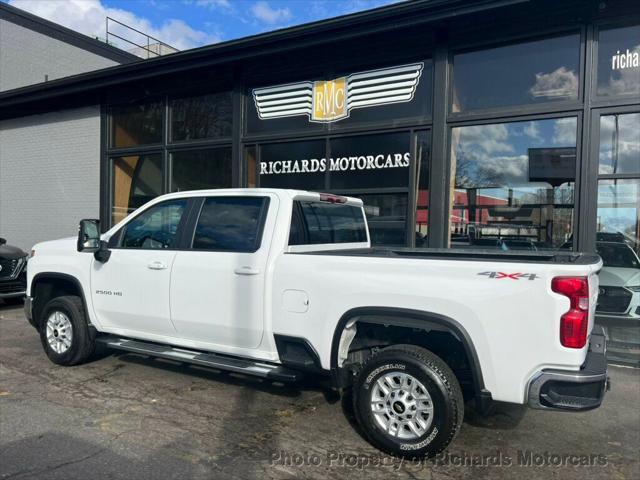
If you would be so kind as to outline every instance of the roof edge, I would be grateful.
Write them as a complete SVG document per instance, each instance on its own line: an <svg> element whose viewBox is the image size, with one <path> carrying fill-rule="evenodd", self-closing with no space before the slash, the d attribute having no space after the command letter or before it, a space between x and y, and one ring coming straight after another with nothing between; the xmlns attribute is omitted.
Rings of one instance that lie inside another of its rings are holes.
<svg viewBox="0 0 640 480"><path fill-rule="evenodd" d="M408 25L432 22L520 3L528 3L532 0L413 0L380 7L373 9L241 38L187 50L139 62L115 66L83 73L38 84L0 92L0 109L61 96L86 92L122 83L124 78L132 81L182 70L186 68L219 65L269 53L300 48L304 46L315 45L328 41L365 34L398 29ZM0 118L9 118L14 115L0 115Z"/></svg>

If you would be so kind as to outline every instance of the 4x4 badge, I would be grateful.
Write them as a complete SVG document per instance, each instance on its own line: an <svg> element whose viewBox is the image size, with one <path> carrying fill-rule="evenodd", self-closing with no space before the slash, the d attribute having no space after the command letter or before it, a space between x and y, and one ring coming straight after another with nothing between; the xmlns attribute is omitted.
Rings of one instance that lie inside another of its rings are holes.
<svg viewBox="0 0 640 480"><path fill-rule="evenodd" d="M517 273L495 272L482 272L477 275L482 275L494 279L507 279L516 280L523 279L534 280L537 278L541 278L537 274L531 273Z"/></svg>

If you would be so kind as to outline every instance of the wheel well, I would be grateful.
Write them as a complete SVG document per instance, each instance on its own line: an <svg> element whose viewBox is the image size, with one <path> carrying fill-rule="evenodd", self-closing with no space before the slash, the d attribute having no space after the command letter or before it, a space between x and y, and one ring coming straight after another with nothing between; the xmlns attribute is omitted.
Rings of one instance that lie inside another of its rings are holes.
<svg viewBox="0 0 640 480"><path fill-rule="evenodd" d="M41 322L41 315L45 305L52 299L58 297L68 295L73 295L78 296L84 300L82 292L80 287L76 280L71 277L63 276L39 276L35 278L31 287L32 305L32 313L34 321L39 326Z"/></svg>
<svg viewBox="0 0 640 480"><path fill-rule="evenodd" d="M423 347L437 355L450 367L459 382L466 400L474 398L480 410L485 410L491 403L491 393L484 388L483 377L475 349L465 329L454 320L437 314L406 309L375 307L363 307L347 312L340 320L334 334L331 356L331 367L334 384L340 387L349 386L354 376L365 361L378 350L391 345L406 344Z"/></svg>
<svg viewBox="0 0 640 480"><path fill-rule="evenodd" d="M407 344L423 347L437 355L451 368L459 382L466 399L474 395L473 377L468 358L462 343L451 331L430 330L390 325L357 322L357 332L350 345L347 358L343 366L356 367L363 364L376 350L392 345Z"/></svg>

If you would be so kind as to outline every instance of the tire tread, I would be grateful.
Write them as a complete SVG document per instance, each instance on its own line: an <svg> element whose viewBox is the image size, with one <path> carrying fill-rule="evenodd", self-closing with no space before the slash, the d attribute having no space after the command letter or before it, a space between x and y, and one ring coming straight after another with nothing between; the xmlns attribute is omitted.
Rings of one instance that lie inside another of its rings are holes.
<svg viewBox="0 0 640 480"><path fill-rule="evenodd" d="M431 456L446 449L449 444L454 440L461 428L464 416L464 401L461 388L451 368L439 357L425 348L409 344L399 344L383 348L366 360L360 369L356 383L360 381L362 375L367 369L370 364L379 360L381 355L389 355L395 352L407 355L422 363L435 372L444 386L451 401L454 418L454 426L445 440L440 442L441 448L428 452ZM354 412L359 425L364 425L358 403L357 395L354 387L353 404ZM378 447L390 454L397 455L397 452L380 445L369 433L366 429L363 429L367 438Z"/></svg>

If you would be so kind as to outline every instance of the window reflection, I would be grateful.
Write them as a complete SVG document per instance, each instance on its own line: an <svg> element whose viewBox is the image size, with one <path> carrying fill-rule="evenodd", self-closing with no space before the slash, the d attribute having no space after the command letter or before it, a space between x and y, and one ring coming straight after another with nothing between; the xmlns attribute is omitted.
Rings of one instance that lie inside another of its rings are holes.
<svg viewBox="0 0 640 480"><path fill-rule="evenodd" d="M230 147L199 150L191 150L172 153L172 172L171 191L181 191L231 187L232 156Z"/></svg>
<svg viewBox="0 0 640 480"><path fill-rule="evenodd" d="M418 187L416 197L416 239L415 243L416 247L428 247L428 220L429 198L429 187L430 153L431 149L430 140L430 132L424 131L417 133L417 173Z"/></svg>
<svg viewBox="0 0 640 480"><path fill-rule="evenodd" d="M615 180L600 180L598 188L597 242L613 242L624 243L633 249L636 253L640 255L640 179L619 179Z"/></svg>
<svg viewBox="0 0 640 480"><path fill-rule="evenodd" d="M198 139L230 137L232 132L232 96L230 92L220 93L171 100L171 141L181 141Z"/></svg>
<svg viewBox="0 0 640 480"><path fill-rule="evenodd" d="M471 110L501 107L578 98L580 37L576 34L566 36L510 45L502 47L458 54L454 56L452 111L459 112Z"/></svg>
<svg viewBox="0 0 640 480"><path fill-rule="evenodd" d="M113 200L112 217L112 224L116 224L132 212L144 204L162 193L162 185L163 179L161 154L152 154L148 155L134 155L112 159L113 185L112 196Z"/></svg>
<svg viewBox="0 0 640 480"><path fill-rule="evenodd" d="M176 248L176 236L179 224L187 204L187 199L180 199L178 200L168 201L150 208L142 214L127 224L122 235L121 247L126 248L157 249Z"/></svg>
<svg viewBox="0 0 640 480"><path fill-rule="evenodd" d="M450 238L452 247L497 248L504 250L529 250L570 248L573 220L575 171L576 167L576 117L568 118L459 127L452 128L452 168Z"/></svg>
<svg viewBox="0 0 640 480"><path fill-rule="evenodd" d="M162 142L162 133L164 106L163 102L158 101L143 104L116 106L111 108L111 128L110 143L111 147L129 147L133 146L158 143Z"/></svg>
<svg viewBox="0 0 640 480"><path fill-rule="evenodd" d="M601 30L599 35L597 77L598 81L597 92L598 96L613 96L635 94L640 94L640 24L629 27Z"/></svg>
<svg viewBox="0 0 640 480"><path fill-rule="evenodd" d="M255 251L258 247L258 239L260 218L266 201L264 197L213 197L207 199L202 208L197 224L192 245L193 249L204 250L246 252Z"/></svg>
<svg viewBox="0 0 640 480"><path fill-rule="evenodd" d="M618 361L638 363L637 353L640 342L640 331L639 327L640 311L640 179L599 180L598 194L596 250L603 260L603 267L599 274L599 290L596 321L604 326L607 334L609 357Z"/></svg>
<svg viewBox="0 0 640 480"><path fill-rule="evenodd" d="M632 114L608 115L600 117L600 135L599 174L615 174L640 173L640 113L630 113Z"/></svg>
<svg viewBox="0 0 640 480"><path fill-rule="evenodd" d="M407 217L408 193L368 194L356 194L347 193L348 196L354 197L362 199L369 229L371 242L373 245L396 246L406 246L407 242ZM422 246L418 242L416 246Z"/></svg>

